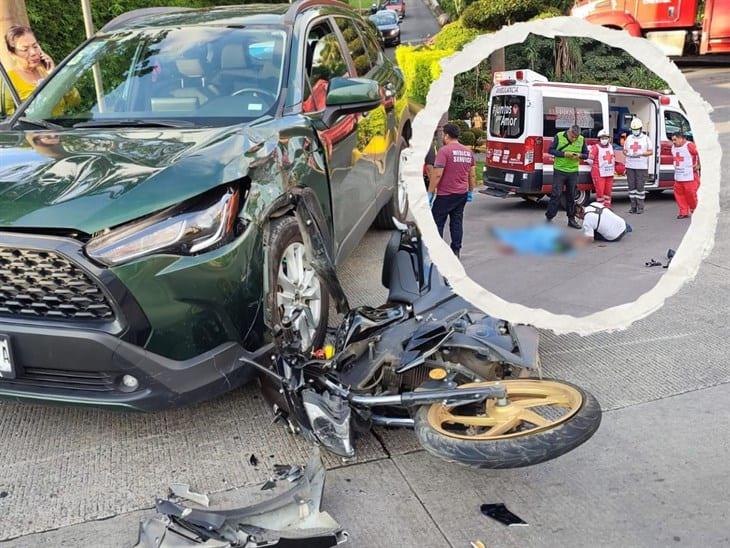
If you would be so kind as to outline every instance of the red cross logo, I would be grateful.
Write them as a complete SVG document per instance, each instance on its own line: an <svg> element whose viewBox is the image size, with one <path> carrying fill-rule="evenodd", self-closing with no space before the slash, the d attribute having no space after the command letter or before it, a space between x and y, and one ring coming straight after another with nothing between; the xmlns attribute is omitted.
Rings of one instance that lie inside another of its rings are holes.
<svg viewBox="0 0 730 548"><path fill-rule="evenodd" d="M610 151L606 151L602 159L606 161L607 162L612 162L613 160L613 155Z"/></svg>
<svg viewBox="0 0 730 548"><path fill-rule="evenodd" d="M678 152L677 152L674 157L674 164L675 166L679 166L684 160L684 157Z"/></svg>
<svg viewBox="0 0 730 548"><path fill-rule="evenodd" d="M630 148L635 155L642 147L637 141L634 141Z"/></svg>

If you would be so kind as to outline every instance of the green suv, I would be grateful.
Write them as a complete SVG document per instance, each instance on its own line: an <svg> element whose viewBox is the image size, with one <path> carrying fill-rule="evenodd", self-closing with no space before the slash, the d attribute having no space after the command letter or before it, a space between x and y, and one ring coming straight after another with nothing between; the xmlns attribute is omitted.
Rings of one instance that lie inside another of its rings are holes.
<svg viewBox="0 0 730 548"><path fill-rule="evenodd" d="M318 347L325 338L330 296L316 273L297 222L296 207L304 207L324 233L330 259L337 264L349 255L373 222L385 228L407 216L408 203L399 170L400 154L410 138L410 112L401 72L384 56L373 28L341 2L308 0L289 5L251 5L200 10L160 8L130 12L115 19L63 61L41 86L0 125L0 396L150 410L205 400L243 384L254 374L238 358L262 359L270 344L269 327L285 316L293 317L306 348Z"/></svg>

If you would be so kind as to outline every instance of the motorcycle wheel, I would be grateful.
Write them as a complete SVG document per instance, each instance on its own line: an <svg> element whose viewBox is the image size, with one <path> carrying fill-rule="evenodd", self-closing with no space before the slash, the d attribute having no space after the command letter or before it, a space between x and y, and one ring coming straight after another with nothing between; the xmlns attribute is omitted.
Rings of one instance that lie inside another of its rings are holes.
<svg viewBox="0 0 730 548"><path fill-rule="evenodd" d="M489 385L499 382L506 388L508 397L505 405L501 405L493 398L485 402L454 407L441 402L419 408L415 416L414 431L421 445L430 453L443 459L476 468L488 469L516 468L537 464L557 457L574 449L589 439L599 427L601 420L601 409L595 397L588 392L568 382L552 379L517 379L464 384L460 388Z"/></svg>

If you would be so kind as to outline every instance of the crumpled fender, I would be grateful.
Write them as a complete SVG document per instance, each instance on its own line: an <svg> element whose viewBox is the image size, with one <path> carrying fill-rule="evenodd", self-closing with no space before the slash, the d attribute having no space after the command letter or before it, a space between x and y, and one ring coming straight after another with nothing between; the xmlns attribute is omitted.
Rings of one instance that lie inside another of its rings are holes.
<svg viewBox="0 0 730 548"><path fill-rule="evenodd" d="M267 223L264 231L265 253L264 259L266 271L264 293L268 305L264 308L265 324L270 328L274 328L270 312L274 307L276 280L276 273L272 267L268 248L270 219L293 213L298 223L308 257L313 267L324 283L335 304L337 311L344 314L350 310L348 300L338 279L333 258L334 247L330 233L326 226L325 217L314 191L305 187L294 187L271 203L265 216Z"/></svg>

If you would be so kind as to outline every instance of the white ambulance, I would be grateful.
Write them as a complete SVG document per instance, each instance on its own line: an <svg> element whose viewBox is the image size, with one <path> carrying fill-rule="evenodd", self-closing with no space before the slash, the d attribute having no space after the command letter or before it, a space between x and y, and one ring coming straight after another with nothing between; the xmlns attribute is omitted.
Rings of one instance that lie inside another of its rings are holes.
<svg viewBox="0 0 730 548"><path fill-rule="evenodd" d="M597 141L597 133L605 127L610 131L616 152L617 171L613 191L627 191L622 145L624 137L630 134L630 122L635 117L640 118L655 148L654 156L650 158L649 175L646 188L649 192L659 192L673 187L673 168L671 152L671 134L680 129L691 139L691 129L683 109L675 95L646 90L611 86L550 82L543 76L530 69L494 73L494 85L490 94L487 127L486 160L483 175L484 193L501 197L518 196L528 200L537 200L550 193L553 173L553 158L547 152L556 134L575 124L579 126L589 146ZM581 162L575 202L589 204L593 189L590 164Z"/></svg>

